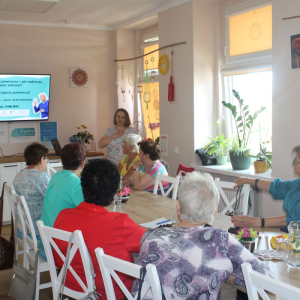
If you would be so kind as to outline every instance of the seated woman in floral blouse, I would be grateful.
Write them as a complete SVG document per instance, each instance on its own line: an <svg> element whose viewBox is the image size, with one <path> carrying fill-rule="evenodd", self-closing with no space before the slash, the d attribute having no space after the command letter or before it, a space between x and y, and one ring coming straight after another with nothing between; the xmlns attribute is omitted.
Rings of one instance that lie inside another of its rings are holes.
<svg viewBox="0 0 300 300"><path fill-rule="evenodd" d="M213 300L219 299L222 285L227 279L239 286L244 286L244 280L241 268L243 261L252 264L252 269L263 274L271 274L269 268L260 261L227 232L211 227L206 227L205 224L212 224L219 202L219 192L211 176L206 173L193 172L186 175L183 179L179 187L176 205L177 215L180 222L175 228L167 227L148 230L142 238L138 263L143 266L152 263L156 266L165 297L174 300L190 299ZM132 292L136 293L138 289L138 282L135 281ZM150 289L144 299L153 299Z"/></svg>

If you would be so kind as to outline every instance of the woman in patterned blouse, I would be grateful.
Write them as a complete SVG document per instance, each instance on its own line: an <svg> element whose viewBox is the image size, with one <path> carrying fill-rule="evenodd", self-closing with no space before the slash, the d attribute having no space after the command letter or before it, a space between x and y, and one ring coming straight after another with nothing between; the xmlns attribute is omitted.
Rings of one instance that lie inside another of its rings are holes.
<svg viewBox="0 0 300 300"><path fill-rule="evenodd" d="M260 261L227 232L211 227L206 227L207 223L212 225L219 202L219 192L211 176L206 173L193 172L186 175L179 186L178 197L176 204L177 216L180 222L175 228L167 227L148 230L142 238L139 259L139 265L146 265L151 262L156 266L165 297L173 300L192 299L211 300L220 299L221 285L228 280L239 286L244 286L244 280L241 268L242 262L249 262L253 269L263 274L270 273L269 268ZM136 292L138 288L138 282L135 281L132 291ZM144 299L152 299L151 290Z"/></svg>
<svg viewBox="0 0 300 300"><path fill-rule="evenodd" d="M137 134L137 132L134 128L130 127L131 123L130 118L128 112L124 109L118 109L114 116L114 126L107 129L106 131L100 140L98 144L99 148L103 148L107 146L108 150L107 155L107 159L108 159L115 164L118 165L121 160L125 155L123 152L122 145L125 136L129 134Z"/></svg>

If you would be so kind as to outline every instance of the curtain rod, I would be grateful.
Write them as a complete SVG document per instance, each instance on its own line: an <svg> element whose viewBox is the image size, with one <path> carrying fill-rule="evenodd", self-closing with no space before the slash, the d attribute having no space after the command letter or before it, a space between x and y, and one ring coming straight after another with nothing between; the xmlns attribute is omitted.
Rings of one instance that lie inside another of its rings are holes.
<svg viewBox="0 0 300 300"><path fill-rule="evenodd" d="M114 60L114 62L122 61L126 61L138 59L142 57L146 56L150 54L160 50L163 49L175 46L177 45L186 44L186 42L181 42L179 43L171 44L160 48L155 50L143 55L139 56L133 58L125 59Z"/></svg>
<svg viewBox="0 0 300 300"><path fill-rule="evenodd" d="M300 16L292 16L294 17L290 17L282 18L282 20L286 20L300 17Z"/></svg>

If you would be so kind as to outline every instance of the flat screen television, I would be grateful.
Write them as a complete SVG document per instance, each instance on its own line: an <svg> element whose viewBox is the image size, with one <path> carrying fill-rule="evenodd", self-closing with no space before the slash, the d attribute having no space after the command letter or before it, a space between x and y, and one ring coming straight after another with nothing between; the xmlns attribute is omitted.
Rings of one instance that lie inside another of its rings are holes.
<svg viewBox="0 0 300 300"><path fill-rule="evenodd" d="M28 121L39 120L45 121L49 119L49 110L50 88L50 75L38 75L4 74L0 74L0 122Z"/></svg>

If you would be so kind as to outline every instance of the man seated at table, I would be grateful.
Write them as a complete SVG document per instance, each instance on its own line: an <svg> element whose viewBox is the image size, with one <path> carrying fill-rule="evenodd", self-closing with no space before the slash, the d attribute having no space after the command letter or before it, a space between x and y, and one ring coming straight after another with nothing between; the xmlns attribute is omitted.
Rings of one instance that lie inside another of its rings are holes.
<svg viewBox="0 0 300 300"><path fill-rule="evenodd" d="M174 228L170 227L158 228L147 231L142 238L138 263L143 266L149 263L156 265L158 273L166 299L178 300L187 299L219 299L222 285L227 280L233 281L237 286L245 286L241 266L244 261L251 264L253 269L263 274L271 273L270 269L260 261L227 232L211 227L205 227L207 223L212 224L218 208L220 195L211 175L206 173L194 172L188 174L183 178L178 190L178 199L176 203L177 216L180 223ZM139 283L135 280L133 288L133 293L137 292ZM152 299L151 290L146 296Z"/></svg>
<svg viewBox="0 0 300 300"><path fill-rule="evenodd" d="M141 238L145 232L145 230L132 221L127 214L107 211L105 207L111 204L118 189L120 181L120 175L117 168L113 163L106 159L90 160L83 170L81 178L81 184L84 197L84 201L73 209L65 209L57 216L54 227L66 231L73 232L76 230L81 230L87 247L91 256L96 276L95 281L97 292L101 294L103 299L107 299L100 269L94 251L98 247L103 248L105 254L131 262L133 262L133 258L131 253L138 253ZM71 264L75 271L79 276L84 274L83 267L79 253L74 258ZM83 291L73 276L69 274L66 279L66 286L77 291ZM130 291L132 284L132 278L124 275L119 277L125 285ZM125 297L114 281L114 290L116 295L116 299L123 299ZM67 242L57 241L57 244L63 253L66 254ZM59 256L54 252L54 258L57 267L61 268L63 264Z"/></svg>

